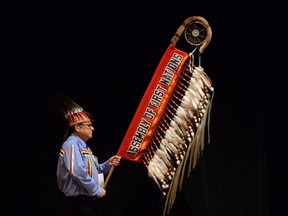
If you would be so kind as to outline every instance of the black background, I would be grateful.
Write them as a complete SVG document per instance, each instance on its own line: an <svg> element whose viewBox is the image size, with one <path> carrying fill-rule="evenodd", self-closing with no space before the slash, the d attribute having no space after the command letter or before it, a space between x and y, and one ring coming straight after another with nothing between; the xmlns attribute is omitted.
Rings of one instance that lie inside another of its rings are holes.
<svg viewBox="0 0 288 216"><path fill-rule="evenodd" d="M209 22L213 33L211 42L202 55L202 66L213 82L215 89L210 125L211 143L207 145L191 177L184 182L184 188L177 198L170 215L221 216L238 216L287 215L286 155L287 151L286 130L286 73L287 49L286 8L275 1L258 4L251 6L251 2L212 3L187 1L156 4L156 2L144 2L126 3L121 1L100 3L85 1L45 1L29 2L23 1L19 3L6 3L1 6L1 70L2 128L2 183L5 205L10 215L62 215L63 208L59 203L59 192L56 185L56 168L58 153L66 127L65 120L53 112L48 105L49 98L58 90L66 93L85 109L93 113L96 119L94 136L91 142L91 147L101 162L116 153L140 101L157 66L173 35L186 18L192 16L202 16ZM107 215L161 215L164 199L152 180L148 179L146 167L130 161L122 160L121 165L115 169L107 186L107 196L97 202L98 208Z"/></svg>

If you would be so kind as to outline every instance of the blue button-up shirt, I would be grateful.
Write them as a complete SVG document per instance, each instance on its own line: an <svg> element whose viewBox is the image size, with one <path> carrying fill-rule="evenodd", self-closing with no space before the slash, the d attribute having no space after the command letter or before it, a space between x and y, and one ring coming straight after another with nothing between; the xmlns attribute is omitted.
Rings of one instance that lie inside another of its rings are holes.
<svg viewBox="0 0 288 216"><path fill-rule="evenodd" d="M57 168L57 182L59 189L63 192L65 196L74 196L83 195L101 197L103 193L103 188L98 186L98 174L100 173L107 174L111 167L108 160L103 163L98 164L98 158L94 156L91 150L83 140L75 134L71 134L68 138L63 144L61 149L59 153Z"/></svg>

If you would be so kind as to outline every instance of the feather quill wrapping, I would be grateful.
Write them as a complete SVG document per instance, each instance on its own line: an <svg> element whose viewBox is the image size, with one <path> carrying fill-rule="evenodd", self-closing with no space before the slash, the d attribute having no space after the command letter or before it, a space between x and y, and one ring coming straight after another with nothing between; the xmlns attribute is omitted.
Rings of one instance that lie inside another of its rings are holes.
<svg viewBox="0 0 288 216"><path fill-rule="evenodd" d="M195 167L203 149L204 151L205 131L208 122L208 128L209 126L211 109L214 92L211 81L204 71L202 67L194 67L191 72L192 74L190 81L177 109L173 108L175 113L169 124L165 122L165 128L166 130L159 145L149 163L148 167L148 175L156 181L157 185L166 197L163 215L169 214L175 200L178 189L182 191L182 186L185 174L189 177L191 172ZM208 137L209 135L209 127L208 129Z"/></svg>
<svg viewBox="0 0 288 216"><path fill-rule="evenodd" d="M195 168L198 159L201 153L204 149L205 131L206 127L206 123L208 123L208 138L209 136L209 130L210 116L214 92L211 81L207 77L202 68L197 68L193 71L197 71L202 79L201 79L205 84L200 91L205 90L202 95L202 99L205 106L201 111L203 115L199 122L200 123L197 127L195 136L188 145L187 151L185 155L184 159L181 163L177 168L176 172L173 179L170 184L171 185L167 194L163 215L169 212L175 200L176 196L177 190L182 190L182 186L184 178L187 162L188 164L187 176L190 177L191 170ZM208 143L211 141L208 139ZM190 99L193 100L193 98Z"/></svg>

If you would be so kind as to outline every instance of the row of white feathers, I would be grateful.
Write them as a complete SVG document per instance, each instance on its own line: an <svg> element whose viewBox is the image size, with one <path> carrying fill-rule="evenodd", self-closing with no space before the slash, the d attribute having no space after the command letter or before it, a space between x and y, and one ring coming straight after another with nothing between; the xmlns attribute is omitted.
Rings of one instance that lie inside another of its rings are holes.
<svg viewBox="0 0 288 216"><path fill-rule="evenodd" d="M171 209L174 202L178 188L181 190L182 186L183 178L187 163L188 163L188 178L191 171L195 166L198 159L204 147L204 139L206 124L209 120L210 112L214 93L214 89L211 81L201 66L197 67L191 67L192 76L188 87L182 99L181 103L177 109L176 114L171 121L168 130L165 131L165 135L161 141L159 146L149 163L148 167L148 176L154 180L165 196L167 194L164 214Z"/></svg>

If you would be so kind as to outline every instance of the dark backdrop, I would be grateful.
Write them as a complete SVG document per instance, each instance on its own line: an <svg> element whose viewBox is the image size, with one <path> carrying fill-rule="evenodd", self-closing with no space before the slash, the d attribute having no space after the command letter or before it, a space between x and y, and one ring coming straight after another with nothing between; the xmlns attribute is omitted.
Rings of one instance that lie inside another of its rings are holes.
<svg viewBox="0 0 288 216"><path fill-rule="evenodd" d="M232 3L167 2L155 7L156 2L114 3L105 3L50 1L27 2L23 1L19 3L7 3L1 7L1 69L2 129L2 177L5 205L11 215L63 215L63 207L59 202L60 195L56 185L56 166L58 154L66 124L65 120L55 114L48 106L49 97L59 90L64 92L86 109L94 114L96 120L94 137L90 146L101 161L116 153L140 101L157 66L173 35L185 19L190 16L201 16L207 19L212 29L213 34L211 42L202 55L202 66L213 81L215 89L210 125L211 143L207 145L191 177L185 180L183 191L179 193L170 215L221 216L250 216L287 215L286 155L287 151L285 124L286 110L285 93L286 89L287 33L285 26L286 8L275 1L271 4L263 3L253 6L248 2ZM158 189L148 177L144 165L122 160L121 165L115 169L107 187L107 196L97 202L98 208L108 215L161 215L164 199Z"/></svg>

